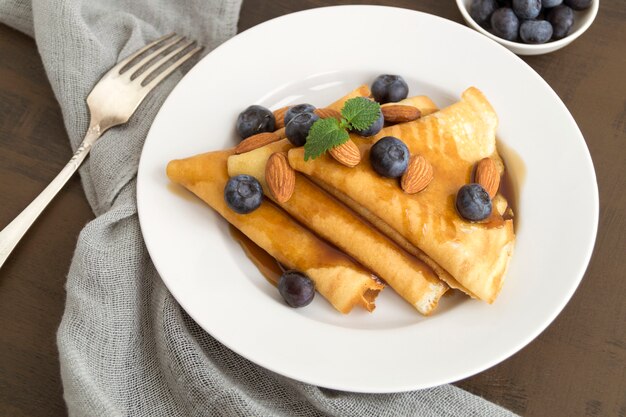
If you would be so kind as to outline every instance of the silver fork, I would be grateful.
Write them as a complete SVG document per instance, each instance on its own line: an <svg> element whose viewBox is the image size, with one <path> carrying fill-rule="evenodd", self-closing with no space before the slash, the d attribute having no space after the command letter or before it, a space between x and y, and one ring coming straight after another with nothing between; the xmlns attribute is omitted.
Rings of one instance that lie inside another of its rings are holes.
<svg viewBox="0 0 626 417"><path fill-rule="evenodd" d="M86 100L90 113L90 124L84 139L69 161L61 171L45 189L8 225L0 233L0 268L9 255L26 232L42 212L80 166L99 137L109 128L126 123L146 96L162 81L185 62L202 49L193 42L173 33L156 40L124 59L108 71L93 88Z"/></svg>

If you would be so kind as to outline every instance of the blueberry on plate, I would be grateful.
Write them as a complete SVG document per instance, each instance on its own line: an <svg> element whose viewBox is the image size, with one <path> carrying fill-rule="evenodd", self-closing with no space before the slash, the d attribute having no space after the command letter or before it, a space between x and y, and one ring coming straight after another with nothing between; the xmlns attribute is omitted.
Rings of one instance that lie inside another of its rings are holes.
<svg viewBox="0 0 626 417"><path fill-rule="evenodd" d="M542 9L542 0L512 0L512 6L513 10L518 17L523 20L528 19L535 19L540 13Z"/></svg>
<svg viewBox="0 0 626 417"><path fill-rule="evenodd" d="M285 127L285 133L289 141L295 146L303 146L306 142L309 131L311 127L319 118L316 114L309 112L303 112L305 113L300 113L294 116Z"/></svg>
<svg viewBox="0 0 626 417"><path fill-rule="evenodd" d="M404 79L400 76L396 75L383 74L376 77L371 87L372 94L375 100L381 104L389 102L396 102L405 99L408 95L408 86Z"/></svg>
<svg viewBox="0 0 626 417"><path fill-rule="evenodd" d="M258 180L251 176L242 174L230 178L228 181L224 190L224 197L227 204L234 212L241 214L247 214L255 210L261 205L263 198L263 190Z"/></svg>
<svg viewBox="0 0 626 417"><path fill-rule="evenodd" d="M374 136L382 130L384 123L384 117L382 113L382 111L380 111L379 117L369 128L362 130L354 130L354 133L364 137Z"/></svg>
<svg viewBox="0 0 626 417"><path fill-rule="evenodd" d="M562 39L568 35L574 23L574 19L575 19L573 10L569 7L565 5L560 5L550 10L547 15L547 19L553 27L553 35L552 35L554 39Z"/></svg>
<svg viewBox="0 0 626 417"><path fill-rule="evenodd" d="M370 159L373 169L382 176L390 178L398 178L407 170L410 153L406 145L398 138L392 136L388 136L381 139L372 146L370 152Z"/></svg>
<svg viewBox="0 0 626 417"><path fill-rule="evenodd" d="M564 0L565 5L566 5L570 7L575 10L583 10L591 6L592 0Z"/></svg>
<svg viewBox="0 0 626 417"><path fill-rule="evenodd" d="M545 8L550 8L555 7L561 4L562 4L563 0L542 0L542 6L545 10Z"/></svg>
<svg viewBox="0 0 626 417"><path fill-rule="evenodd" d="M239 114L236 123L236 129L240 137L243 139L256 134L264 132L270 132L275 130L275 119L271 110L259 105L252 105Z"/></svg>
<svg viewBox="0 0 626 417"><path fill-rule="evenodd" d="M548 21L542 20L526 20L520 26L520 36L523 42L530 44L541 44L550 40L553 33L552 25Z"/></svg>
<svg viewBox="0 0 626 417"><path fill-rule="evenodd" d="M279 279L278 284L278 289L280 294L288 305L295 308L303 307L311 303L315 295L315 286L313 281L304 274L294 270L288 270L283 273Z"/></svg>
<svg viewBox="0 0 626 417"><path fill-rule="evenodd" d="M473 20L480 25L483 26L488 23L491 15L498 7L496 0L473 0L471 4L469 9L469 13Z"/></svg>
<svg viewBox="0 0 626 417"><path fill-rule="evenodd" d="M511 41L517 40L519 28L519 19L512 9L507 7L503 7L494 12L491 17L491 25L493 33L499 37Z"/></svg>
<svg viewBox="0 0 626 417"><path fill-rule="evenodd" d="M456 208L459 214L464 218L471 221L478 221L486 219L492 213L492 203L488 193L482 186L476 183L471 183L461 187L458 192L456 198Z"/></svg>
<svg viewBox="0 0 626 417"><path fill-rule="evenodd" d="M289 108L285 114L284 119L284 124L287 125L291 120L294 117L298 114L306 112L313 113L317 109L313 105L306 103L302 103L304 104L300 104L293 106L289 107Z"/></svg>

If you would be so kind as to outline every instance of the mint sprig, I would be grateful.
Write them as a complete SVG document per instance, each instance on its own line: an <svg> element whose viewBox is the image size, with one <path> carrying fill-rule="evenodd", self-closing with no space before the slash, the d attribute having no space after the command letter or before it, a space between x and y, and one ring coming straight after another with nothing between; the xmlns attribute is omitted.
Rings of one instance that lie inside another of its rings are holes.
<svg viewBox="0 0 626 417"><path fill-rule="evenodd" d="M323 154L327 151L348 141L349 137L348 129L360 130L364 130L370 127L380 116L380 104L363 97L356 97L346 101L341 111L342 119L339 121L333 118L321 119L315 122L310 128L304 148L304 157L305 161L316 158Z"/></svg>
<svg viewBox="0 0 626 417"><path fill-rule="evenodd" d="M310 158L314 159L318 157L328 150L340 145L348 141L349 137L348 131L340 126L340 122L334 118L327 118L316 121L311 127L304 147L305 153L304 155L305 161Z"/></svg>

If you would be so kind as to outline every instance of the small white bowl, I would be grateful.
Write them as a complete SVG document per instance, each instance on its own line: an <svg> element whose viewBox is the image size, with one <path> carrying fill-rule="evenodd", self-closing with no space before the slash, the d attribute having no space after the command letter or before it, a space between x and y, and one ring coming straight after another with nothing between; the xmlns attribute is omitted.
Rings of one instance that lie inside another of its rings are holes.
<svg viewBox="0 0 626 417"><path fill-rule="evenodd" d="M581 11L575 11L575 21L573 26L569 35L562 39L541 44L527 44L520 42L509 41L501 38L490 33L474 21L469 14L469 8L473 0L456 0L457 5L464 19L469 26L486 36L506 47L513 52L519 55L538 55L552 52L562 48L569 44L587 30L594 20L597 14L599 7L599 0L593 0L590 7Z"/></svg>

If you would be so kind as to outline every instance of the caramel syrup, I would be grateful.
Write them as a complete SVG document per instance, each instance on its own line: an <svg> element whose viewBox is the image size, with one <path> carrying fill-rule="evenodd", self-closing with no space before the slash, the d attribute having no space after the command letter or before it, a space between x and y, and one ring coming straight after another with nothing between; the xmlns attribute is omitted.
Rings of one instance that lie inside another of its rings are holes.
<svg viewBox="0 0 626 417"><path fill-rule="evenodd" d="M499 191L507 200L509 207L513 211L512 216L505 214L505 219L514 218L513 226L515 231L519 223L520 214L519 211L519 195L521 187L525 180L527 167L518 153L513 149L504 144L501 140L496 140L497 148L505 166L504 174L501 179ZM509 174L514 171L515 177Z"/></svg>
<svg viewBox="0 0 626 417"><path fill-rule="evenodd" d="M512 177L510 174L508 169L506 169L506 162L505 165L505 169L503 175L501 179L499 188L498 192L507 200L509 208L512 210L514 216L517 216L517 197ZM504 216L505 220L512 218L512 216L508 216L505 211Z"/></svg>
<svg viewBox="0 0 626 417"><path fill-rule="evenodd" d="M268 282L277 287L280 276L284 273L284 269L279 262L235 227L229 224L229 231L232 237L242 248L245 254L258 269Z"/></svg>

